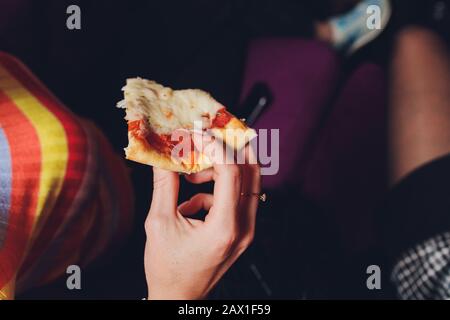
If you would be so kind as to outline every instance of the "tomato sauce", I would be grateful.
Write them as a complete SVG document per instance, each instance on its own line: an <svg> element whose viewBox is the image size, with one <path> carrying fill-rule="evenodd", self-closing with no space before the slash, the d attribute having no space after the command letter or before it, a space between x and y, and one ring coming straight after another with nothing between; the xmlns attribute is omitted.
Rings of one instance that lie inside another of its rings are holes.
<svg viewBox="0 0 450 320"><path fill-rule="evenodd" d="M177 144L182 143L185 139L189 138L190 148L190 153L192 154L186 156L193 157L194 149L194 145L190 135L191 134L179 136L179 141L173 141L171 135L167 134L163 134L161 135L156 133L149 128L142 129L142 120L138 120L134 121L130 121L128 124L128 131L136 138L142 141L151 146L159 152L165 154L169 155ZM177 156L183 158L184 154L183 153L184 149L181 149Z"/></svg>
<svg viewBox="0 0 450 320"><path fill-rule="evenodd" d="M143 123L144 120L137 120L133 121L128 121L128 130L135 138L145 142L146 144L150 145L159 152L165 154L170 154L175 146L179 143L183 141L186 137L184 135L180 141L171 141L171 135L167 134L160 135L151 130L151 128ZM216 116L212 122L212 128L224 128L232 118L231 114L227 112L224 107L217 112ZM194 157L194 143L190 140L191 146L190 155L185 155L188 157ZM184 157L182 149L178 156Z"/></svg>
<svg viewBox="0 0 450 320"><path fill-rule="evenodd" d="M171 140L171 135L159 135L154 132L149 128L142 130L142 120L137 120L128 122L128 131L136 138L150 145L157 150L162 153L170 154L173 148L177 144Z"/></svg>
<svg viewBox="0 0 450 320"><path fill-rule="evenodd" d="M224 128L232 118L231 114L227 112L225 108L221 108L217 113L216 116L213 121L212 126L212 128Z"/></svg>

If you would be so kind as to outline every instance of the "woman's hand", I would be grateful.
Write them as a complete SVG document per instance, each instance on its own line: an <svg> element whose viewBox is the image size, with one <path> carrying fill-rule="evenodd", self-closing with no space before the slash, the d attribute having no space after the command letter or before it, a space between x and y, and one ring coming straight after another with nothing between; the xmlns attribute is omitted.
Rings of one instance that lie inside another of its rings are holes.
<svg viewBox="0 0 450 320"><path fill-rule="evenodd" d="M146 225L147 241L145 251L145 267L149 299L204 299L223 275L251 243L254 236L256 212L259 200L257 196L242 196L241 194L260 193L260 169L258 165L248 164L241 165L231 164L216 164L213 168L186 177L192 183L202 183L214 180L214 194L198 194L178 207L179 174L154 168L154 186L152 202ZM188 218L202 209L209 211L204 221L196 220Z"/></svg>

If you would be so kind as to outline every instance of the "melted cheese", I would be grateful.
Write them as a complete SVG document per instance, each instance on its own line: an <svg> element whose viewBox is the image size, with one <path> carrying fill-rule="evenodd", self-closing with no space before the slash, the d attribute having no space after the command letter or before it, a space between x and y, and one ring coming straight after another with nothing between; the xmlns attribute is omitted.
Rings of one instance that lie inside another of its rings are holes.
<svg viewBox="0 0 450 320"><path fill-rule="evenodd" d="M118 107L126 109L126 120L130 121L146 119L152 130L159 134L170 134L177 129L194 129L194 124L198 127L200 123L203 129L210 128L218 110L224 107L212 98L208 93L198 89L174 90L156 83L156 82L139 78L127 79L126 86L122 89L124 92L124 100L118 103Z"/></svg>

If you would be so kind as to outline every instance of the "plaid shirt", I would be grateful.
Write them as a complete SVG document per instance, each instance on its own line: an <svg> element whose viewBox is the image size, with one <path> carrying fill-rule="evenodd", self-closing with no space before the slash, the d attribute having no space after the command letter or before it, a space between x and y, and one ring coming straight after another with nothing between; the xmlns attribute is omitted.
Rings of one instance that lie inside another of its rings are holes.
<svg viewBox="0 0 450 320"><path fill-rule="evenodd" d="M401 258L396 264L391 275L391 279L394 284L401 299L450 299L450 231L437 236L428 240L404 253Z"/></svg>

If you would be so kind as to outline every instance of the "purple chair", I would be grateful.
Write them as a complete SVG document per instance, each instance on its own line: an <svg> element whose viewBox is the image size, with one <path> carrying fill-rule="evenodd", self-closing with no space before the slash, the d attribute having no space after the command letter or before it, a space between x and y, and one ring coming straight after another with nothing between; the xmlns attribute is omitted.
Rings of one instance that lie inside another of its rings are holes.
<svg viewBox="0 0 450 320"><path fill-rule="evenodd" d="M331 95L335 90L339 73L339 61L334 52L325 45L317 42L299 39L261 39L251 43L248 50L248 55L243 82L242 97L246 97L255 83L264 81L269 87L273 96L273 102L267 111L263 113L254 125L255 129L280 129L280 158L279 171L277 175L263 177L264 188L276 189L284 185L295 185L305 173L308 144L316 132Z"/></svg>
<svg viewBox="0 0 450 320"><path fill-rule="evenodd" d="M265 82L269 87L273 96L273 103L258 119L254 126L257 129L280 129L280 161L278 174L263 177L263 188L270 191L287 186L291 186L316 205L324 209L335 224L345 247L351 253L368 247L374 241L373 226L373 214L376 206L386 190L385 145L386 90L383 69L373 64L362 64L348 77L340 73L340 62L335 52L326 45L313 40L292 39L262 39L252 42L249 48L242 93L243 97L247 96L253 85L258 82Z"/></svg>
<svg viewBox="0 0 450 320"><path fill-rule="evenodd" d="M302 184L302 193L334 215L333 219L344 243L345 247L355 251L363 250L375 241L375 236L373 228L374 222L374 213L381 201L387 189L386 146L386 93L384 72L378 66L371 64L363 64L356 69L347 80L321 129L314 149L310 155L306 176Z"/></svg>

